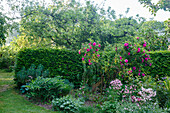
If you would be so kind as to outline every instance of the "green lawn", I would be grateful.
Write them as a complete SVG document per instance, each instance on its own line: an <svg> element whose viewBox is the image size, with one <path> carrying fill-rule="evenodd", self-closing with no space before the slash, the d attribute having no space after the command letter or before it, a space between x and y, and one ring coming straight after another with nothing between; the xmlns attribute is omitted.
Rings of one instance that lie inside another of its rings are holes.
<svg viewBox="0 0 170 113"><path fill-rule="evenodd" d="M14 88L13 90L14 84L13 77L14 73L5 72L1 70L0 71L0 113L57 113L51 110L48 110L42 107L35 105L32 103L26 100L25 98L18 94L16 90Z"/></svg>

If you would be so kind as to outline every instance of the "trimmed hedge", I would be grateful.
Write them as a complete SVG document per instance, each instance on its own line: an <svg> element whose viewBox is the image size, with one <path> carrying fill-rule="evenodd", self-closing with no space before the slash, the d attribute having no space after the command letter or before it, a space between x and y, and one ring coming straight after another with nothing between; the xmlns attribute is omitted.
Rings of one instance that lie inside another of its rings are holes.
<svg viewBox="0 0 170 113"><path fill-rule="evenodd" d="M155 77L157 74L159 78L162 77L166 76L170 76L170 51L166 50L162 51L158 51L148 52L151 57L153 63L151 67L148 68L148 75L150 75L154 77Z"/></svg>
<svg viewBox="0 0 170 113"><path fill-rule="evenodd" d="M40 65L41 63L44 67L44 69L48 69L50 72L50 76L48 77L54 77L59 75L63 77L65 79L67 79L75 85L80 85L80 84L82 77L83 71L83 67L82 63L81 58L77 51L64 50L52 49L44 49L40 48L42 49L24 49L18 52L16 59L15 74L15 75L21 70L23 66L27 69L33 64L36 66Z"/></svg>

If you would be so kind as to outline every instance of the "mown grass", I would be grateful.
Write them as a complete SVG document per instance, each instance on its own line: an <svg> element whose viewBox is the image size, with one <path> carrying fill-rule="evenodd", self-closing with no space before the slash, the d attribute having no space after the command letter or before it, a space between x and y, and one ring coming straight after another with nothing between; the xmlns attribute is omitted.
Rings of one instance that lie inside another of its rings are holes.
<svg viewBox="0 0 170 113"><path fill-rule="evenodd" d="M13 87L14 87L14 83L13 78L14 73L5 72L1 70L0 71L0 113L58 113L51 110L48 110L42 107L35 105L32 103L28 101L23 97L20 95L19 94ZM6 88L6 90L3 89ZM59 113L61 113L60 111Z"/></svg>

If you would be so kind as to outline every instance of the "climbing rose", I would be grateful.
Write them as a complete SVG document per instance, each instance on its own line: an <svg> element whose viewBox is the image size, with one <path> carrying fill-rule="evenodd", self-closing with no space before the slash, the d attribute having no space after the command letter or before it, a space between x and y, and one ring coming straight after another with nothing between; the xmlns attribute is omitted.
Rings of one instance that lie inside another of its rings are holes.
<svg viewBox="0 0 170 113"><path fill-rule="evenodd" d="M130 52L128 52L128 55L130 55Z"/></svg>
<svg viewBox="0 0 170 113"><path fill-rule="evenodd" d="M89 47L88 49L87 47L87 52L90 51Z"/></svg>
<svg viewBox="0 0 170 113"><path fill-rule="evenodd" d="M90 48L91 49L92 49L91 45Z"/></svg>
<svg viewBox="0 0 170 113"><path fill-rule="evenodd" d="M137 52L140 52L140 48L139 47Z"/></svg>
<svg viewBox="0 0 170 113"><path fill-rule="evenodd" d="M140 75L140 73L137 74Z"/></svg>
<svg viewBox="0 0 170 113"><path fill-rule="evenodd" d="M142 76L145 76L144 72L143 74L142 72Z"/></svg>
<svg viewBox="0 0 170 113"><path fill-rule="evenodd" d="M120 60L122 60L122 57L120 55Z"/></svg>
<svg viewBox="0 0 170 113"><path fill-rule="evenodd" d="M86 56L86 53L83 55Z"/></svg>
<svg viewBox="0 0 170 113"><path fill-rule="evenodd" d="M93 45L94 46L97 44L94 42Z"/></svg>
<svg viewBox="0 0 170 113"><path fill-rule="evenodd" d="M116 46L115 51L117 51L117 47Z"/></svg>
<svg viewBox="0 0 170 113"><path fill-rule="evenodd" d="M139 39L139 37L136 38Z"/></svg>
<svg viewBox="0 0 170 113"><path fill-rule="evenodd" d="M89 58L88 62L92 61L90 60Z"/></svg>
<svg viewBox="0 0 170 113"><path fill-rule="evenodd" d="M84 60L84 58L81 59Z"/></svg>
<svg viewBox="0 0 170 113"><path fill-rule="evenodd" d="M79 54L81 54L81 51L79 49Z"/></svg>
<svg viewBox="0 0 170 113"><path fill-rule="evenodd" d="M92 63L89 63L90 66Z"/></svg>
<svg viewBox="0 0 170 113"><path fill-rule="evenodd" d="M150 67L152 65L150 62Z"/></svg>
<svg viewBox="0 0 170 113"><path fill-rule="evenodd" d="M97 56L100 57L99 53Z"/></svg>
<svg viewBox="0 0 170 113"><path fill-rule="evenodd" d="M136 67L133 67L133 70L136 70Z"/></svg>
<svg viewBox="0 0 170 113"><path fill-rule="evenodd" d="M130 44L126 43L125 42L124 46L128 46Z"/></svg>
<svg viewBox="0 0 170 113"><path fill-rule="evenodd" d="M95 50L98 51L98 49Z"/></svg>
<svg viewBox="0 0 170 113"><path fill-rule="evenodd" d="M126 58L125 60L126 64L128 61Z"/></svg>
<svg viewBox="0 0 170 113"><path fill-rule="evenodd" d="M145 44L144 42L143 47L146 47L146 43Z"/></svg>
<svg viewBox="0 0 170 113"><path fill-rule="evenodd" d="M99 47L101 47L100 43L98 46Z"/></svg>

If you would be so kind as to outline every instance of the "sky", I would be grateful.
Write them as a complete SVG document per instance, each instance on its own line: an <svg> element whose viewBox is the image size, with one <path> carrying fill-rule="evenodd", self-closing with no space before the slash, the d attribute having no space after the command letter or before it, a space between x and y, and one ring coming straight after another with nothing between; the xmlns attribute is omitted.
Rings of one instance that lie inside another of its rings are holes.
<svg viewBox="0 0 170 113"><path fill-rule="evenodd" d="M170 12L162 10L159 10L156 14L156 16L151 15L151 12L149 12L149 9L145 7L144 8L142 3L141 5L138 1L139 0L107 0L105 1L105 5L104 9L105 7L106 11L109 5L114 11L115 9L115 11L117 18L119 18L119 14L121 14L125 15L125 10L126 12L127 8L130 8L129 12L126 16L128 17L133 16L135 17L138 13L139 15L139 17L143 17L147 19L145 20L150 20L150 18L154 18L154 20L161 21L169 20L167 19L170 18ZM90 0L93 1L97 4L101 4L104 0ZM153 3L156 3L160 0L152 0ZM82 3L86 0L76 0L82 2ZM51 0L46 0L44 1L48 2ZM5 5L5 1L7 0L3 0ZM6 10L8 10L7 8L6 6Z"/></svg>
<svg viewBox="0 0 170 113"><path fill-rule="evenodd" d="M149 12L149 9L145 7L144 8L142 3L141 5L138 1L139 0L106 0L105 4L105 8L107 8L109 6L114 10L115 10L117 18L119 14L121 14L125 15L125 10L126 12L127 8L130 8L129 13L128 12L127 17L134 16L135 18L136 14L139 14L140 17L144 17L148 20L150 20L150 18L154 18L154 20L161 21L169 20L167 19L170 18L170 12L162 10L159 10L156 14L156 16L151 15L151 12ZM99 4L104 0L94 0L95 3ZM153 3L156 3L160 0L152 0Z"/></svg>

